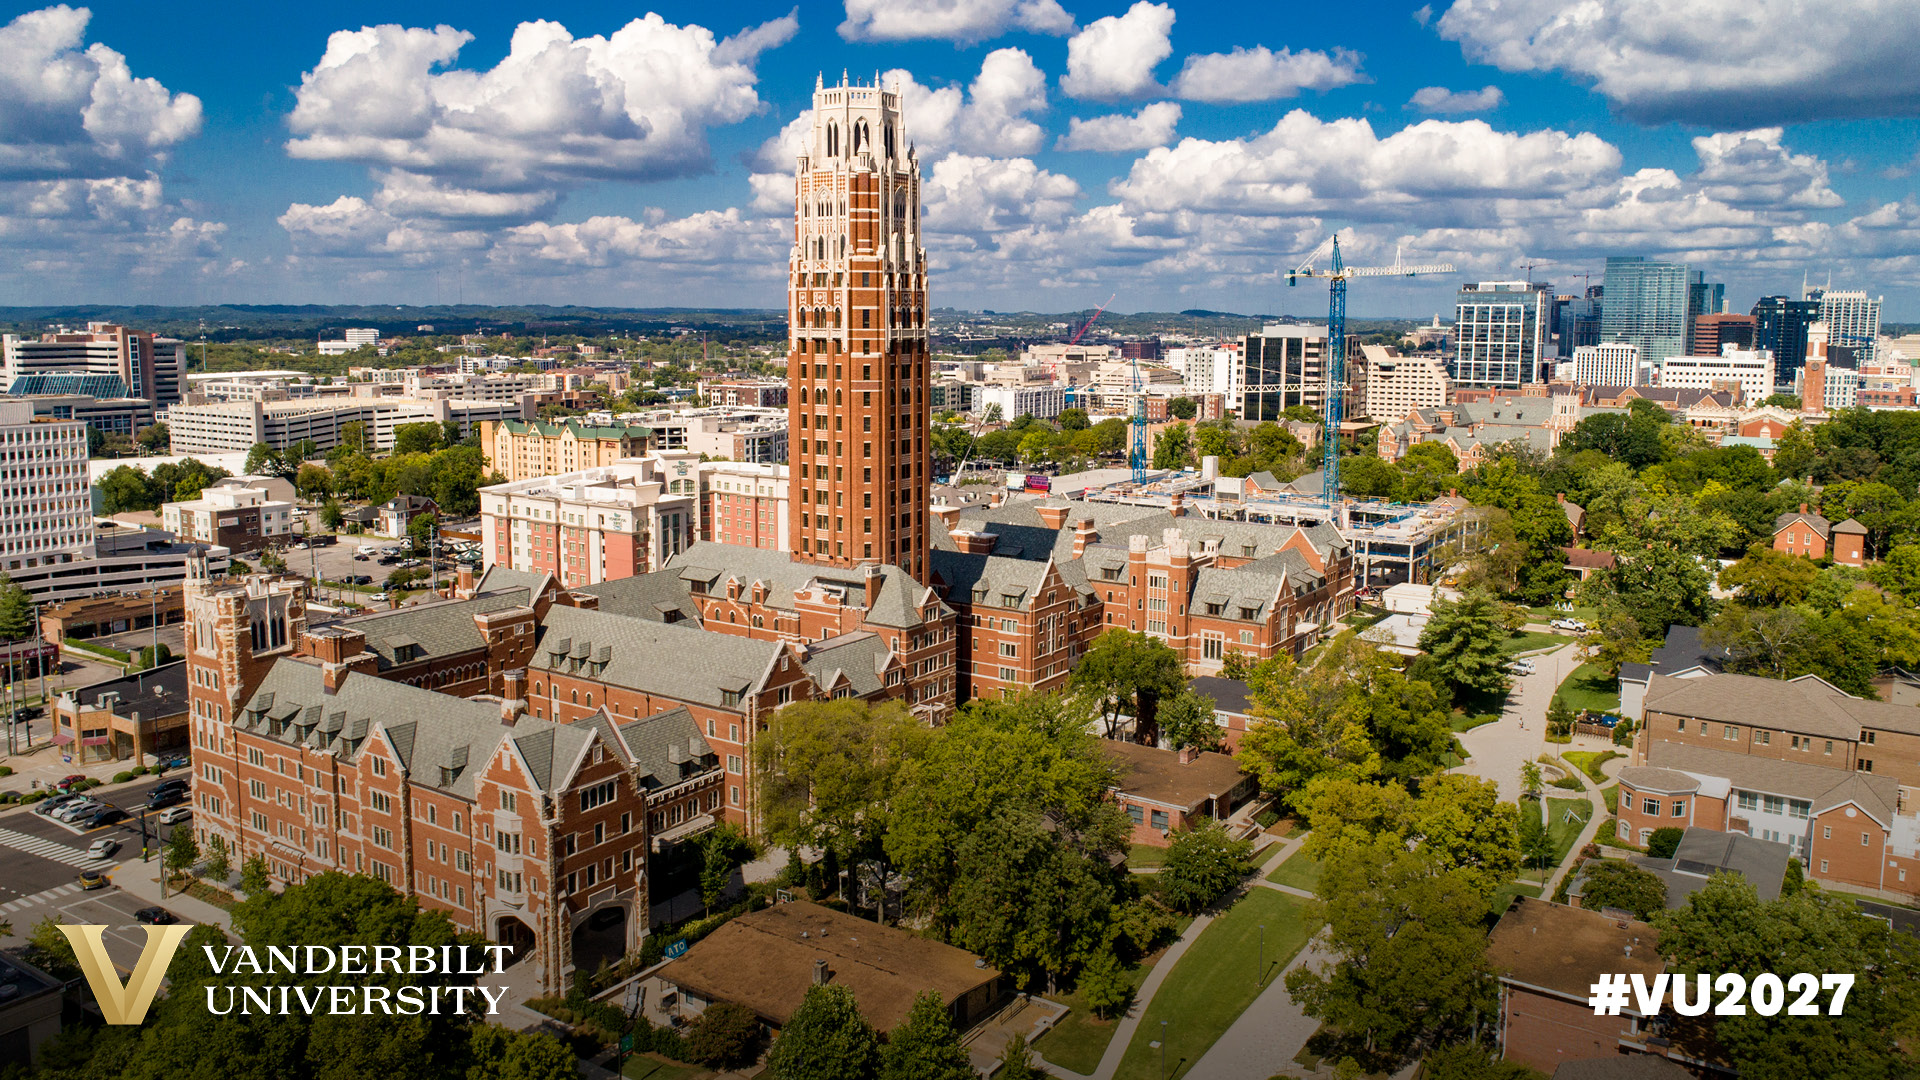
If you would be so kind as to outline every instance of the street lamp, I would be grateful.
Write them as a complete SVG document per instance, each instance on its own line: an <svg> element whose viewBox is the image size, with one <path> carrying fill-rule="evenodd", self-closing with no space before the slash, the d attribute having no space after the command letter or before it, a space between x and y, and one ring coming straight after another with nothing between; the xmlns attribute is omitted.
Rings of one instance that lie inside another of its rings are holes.
<svg viewBox="0 0 1920 1080"><path fill-rule="evenodd" d="M1161 1020L1162 1037L1158 1044L1160 1068L1159 1073L1161 1080L1165 1080L1166 1073L1164 1061L1167 1037L1168 1020Z"/></svg>
<svg viewBox="0 0 1920 1080"><path fill-rule="evenodd" d="M1264 978L1264 935L1265 927L1263 923L1259 925L1260 934L1259 959L1256 974L1256 987L1260 986Z"/></svg>

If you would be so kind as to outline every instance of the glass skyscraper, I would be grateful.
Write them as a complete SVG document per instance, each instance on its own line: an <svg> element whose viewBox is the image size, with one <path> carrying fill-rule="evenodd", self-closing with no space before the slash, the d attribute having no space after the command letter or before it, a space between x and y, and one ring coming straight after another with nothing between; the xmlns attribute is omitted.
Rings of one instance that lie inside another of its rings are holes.
<svg viewBox="0 0 1920 1080"><path fill-rule="evenodd" d="M1686 264L1651 262L1640 256L1628 257L1609 257L1606 264L1600 335L1602 342L1620 342L1638 345L1641 359L1657 364L1672 356L1686 355L1693 280Z"/></svg>
<svg viewBox="0 0 1920 1080"><path fill-rule="evenodd" d="M1756 321L1753 336L1753 348L1771 350L1774 354L1776 386L1793 386L1805 362L1808 326L1820 320L1822 304L1819 300L1795 300L1783 295L1762 297L1750 311Z"/></svg>

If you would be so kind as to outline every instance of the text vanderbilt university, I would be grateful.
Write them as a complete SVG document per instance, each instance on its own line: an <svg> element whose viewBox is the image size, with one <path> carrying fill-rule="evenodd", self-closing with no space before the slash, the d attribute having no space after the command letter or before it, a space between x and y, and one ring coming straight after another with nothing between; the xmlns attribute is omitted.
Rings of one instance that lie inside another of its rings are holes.
<svg viewBox="0 0 1920 1080"><path fill-rule="evenodd" d="M267 946L227 946L202 946L210 966L216 974L288 975L293 977L406 975L411 976L500 974L504 970L510 946ZM506 991L503 987L416 985L361 985L206 986L207 1009L217 1015L241 1014L416 1015L466 1012L476 997L486 1002L486 1015L495 1015Z"/></svg>

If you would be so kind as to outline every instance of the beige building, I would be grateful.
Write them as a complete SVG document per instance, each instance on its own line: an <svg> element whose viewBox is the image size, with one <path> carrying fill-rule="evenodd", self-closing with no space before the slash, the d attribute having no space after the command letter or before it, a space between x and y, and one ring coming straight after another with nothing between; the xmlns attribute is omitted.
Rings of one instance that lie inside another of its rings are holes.
<svg viewBox="0 0 1920 1080"><path fill-rule="evenodd" d="M1361 345L1354 360L1350 381L1360 391L1358 404L1362 413L1379 420L1403 419L1411 410L1442 407L1447 403L1448 381L1446 362L1442 356L1403 356L1389 346Z"/></svg>
<svg viewBox="0 0 1920 1080"><path fill-rule="evenodd" d="M503 476L508 483L611 465L623 458L644 456L650 447L651 429L640 425L590 426L571 419L561 423L512 419L481 424L481 442L489 468Z"/></svg>

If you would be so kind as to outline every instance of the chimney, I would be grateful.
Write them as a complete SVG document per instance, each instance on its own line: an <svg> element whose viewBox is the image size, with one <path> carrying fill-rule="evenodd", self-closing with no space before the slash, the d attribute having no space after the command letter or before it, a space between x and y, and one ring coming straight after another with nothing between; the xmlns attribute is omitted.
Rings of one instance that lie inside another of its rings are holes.
<svg viewBox="0 0 1920 1080"><path fill-rule="evenodd" d="M962 529L953 531L951 535L960 551L969 554L991 555L997 543L998 534L986 532L979 532Z"/></svg>
<svg viewBox="0 0 1920 1080"><path fill-rule="evenodd" d="M1170 516L1177 518L1181 517L1184 511L1183 505L1184 501L1183 494L1179 492L1175 492L1171 494L1169 504L1169 512Z"/></svg>
<svg viewBox="0 0 1920 1080"><path fill-rule="evenodd" d="M1804 515L1808 513L1809 509L1809 504L1803 503L1799 505L1799 512Z"/></svg>
<svg viewBox="0 0 1920 1080"><path fill-rule="evenodd" d="M997 489L989 495L989 500L988 504L990 508L996 508L1001 505L1003 497L1003 492Z"/></svg>
<svg viewBox="0 0 1920 1080"><path fill-rule="evenodd" d="M865 594L864 607L869 610L873 609L877 603L880 591L885 579L878 565L874 563L865 563L862 567Z"/></svg>
<svg viewBox="0 0 1920 1080"><path fill-rule="evenodd" d="M1065 527L1066 519L1070 508L1066 506L1043 505L1035 506L1036 512L1048 530L1058 531Z"/></svg>
<svg viewBox="0 0 1920 1080"><path fill-rule="evenodd" d="M474 593L476 586L474 571L471 565L463 562L457 569L455 588L455 596L461 599L471 598Z"/></svg>
<svg viewBox="0 0 1920 1080"><path fill-rule="evenodd" d="M1565 504L1566 500L1566 496L1564 492L1556 492L1556 501L1561 504Z"/></svg>
<svg viewBox="0 0 1920 1080"><path fill-rule="evenodd" d="M1085 519L1078 523L1075 529L1072 552L1072 557L1079 558L1083 556L1087 547L1098 542L1099 534L1092 519Z"/></svg>
<svg viewBox="0 0 1920 1080"><path fill-rule="evenodd" d="M813 985L820 986L827 985L829 976L827 960L822 958L814 960L813 977Z"/></svg>
<svg viewBox="0 0 1920 1080"><path fill-rule="evenodd" d="M951 533L959 521L961 511L961 507L956 505L936 505L931 508L931 512L942 528Z"/></svg>
<svg viewBox="0 0 1920 1080"><path fill-rule="evenodd" d="M1181 748L1178 754L1178 760L1180 764L1185 765L1190 764L1196 760L1198 756L1198 751L1194 748L1190 746Z"/></svg>
<svg viewBox="0 0 1920 1080"><path fill-rule="evenodd" d="M526 712L526 697L527 675L525 668L514 668L503 671L501 675L502 682L501 721L504 726L512 727L516 725L519 717Z"/></svg>

